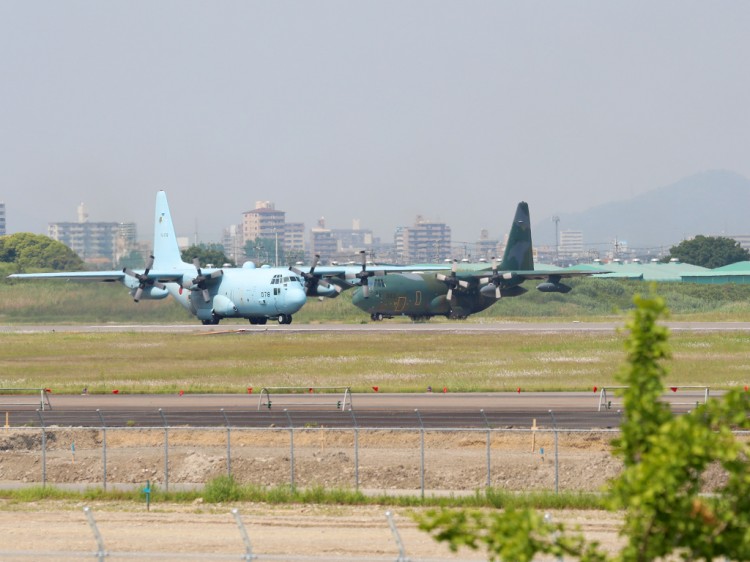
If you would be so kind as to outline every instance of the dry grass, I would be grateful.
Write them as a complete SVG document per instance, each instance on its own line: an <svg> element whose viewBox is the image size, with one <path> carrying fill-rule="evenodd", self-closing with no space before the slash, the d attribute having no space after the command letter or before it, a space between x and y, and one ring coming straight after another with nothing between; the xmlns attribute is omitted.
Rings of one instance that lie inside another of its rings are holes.
<svg viewBox="0 0 750 562"><path fill-rule="evenodd" d="M78 333L0 334L0 388L52 388L57 393L79 392L85 386L92 392L110 392L113 387L129 393L175 392L180 389L192 392L243 392L246 387L300 386L331 387L349 386L353 392L367 391L375 385L385 392L417 392L446 386L452 391L510 391L520 387L529 391L589 390L594 386L613 385L615 374L624 362L623 334L566 333L562 334L473 334L437 333L391 334L383 333L291 334L264 332L208 337L180 334L126 333L106 334ZM747 385L750 362L750 335L745 333L679 333L670 336L674 357L668 364L670 385L707 385L715 389Z"/></svg>

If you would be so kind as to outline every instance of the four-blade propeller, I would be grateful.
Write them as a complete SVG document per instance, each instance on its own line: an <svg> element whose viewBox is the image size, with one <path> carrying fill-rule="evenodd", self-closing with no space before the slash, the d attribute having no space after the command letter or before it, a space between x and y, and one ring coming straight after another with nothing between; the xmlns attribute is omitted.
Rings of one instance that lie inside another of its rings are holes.
<svg viewBox="0 0 750 562"><path fill-rule="evenodd" d="M320 286L328 288L332 285L319 274L317 275L314 273L321 255L316 254L309 272L305 272L293 266L289 267L290 270L304 279L305 291L308 296L312 296L317 294L317 287ZM341 292L341 287L334 285L334 289L338 292Z"/></svg>
<svg viewBox="0 0 750 562"><path fill-rule="evenodd" d="M496 299L500 299L502 295L501 289L503 280L508 280L512 277L512 273L499 274L497 267L497 259L493 257L492 260L492 264L491 275L480 279L479 281L480 285L485 285L481 290L484 295L490 297L489 291L491 291L490 285L494 286L494 295Z"/></svg>
<svg viewBox="0 0 750 562"><path fill-rule="evenodd" d="M201 290L204 302L208 303L210 300L210 294L207 287L207 281L223 276L223 270L216 270L208 274L203 274L200 265L200 261L197 257L193 259L193 264L195 267L198 275L194 278L190 284L183 284L184 287L191 290Z"/></svg>
<svg viewBox="0 0 750 562"><path fill-rule="evenodd" d="M154 286L160 289L164 289L166 286L155 279L149 279L148 275L154 263L154 256L150 255L143 274L139 274L128 268L123 268L122 272L129 276L136 278L140 282L133 296L135 302L139 302L145 288L149 286Z"/></svg>
<svg viewBox="0 0 750 562"><path fill-rule="evenodd" d="M369 298L369 291L368 278L374 276L384 276L386 271L371 271L367 270L366 251L360 251L361 257L361 271L354 273L347 273L345 277L348 279L358 279L360 283L358 283L362 290L362 294L364 298Z"/></svg>
<svg viewBox="0 0 750 562"><path fill-rule="evenodd" d="M452 266L450 275L436 274L436 278L444 283L448 286L448 291L445 298L449 301L453 301L454 294L454 290L456 291L462 288L469 288L470 284L464 280L458 279L457 274L457 263L454 259Z"/></svg>

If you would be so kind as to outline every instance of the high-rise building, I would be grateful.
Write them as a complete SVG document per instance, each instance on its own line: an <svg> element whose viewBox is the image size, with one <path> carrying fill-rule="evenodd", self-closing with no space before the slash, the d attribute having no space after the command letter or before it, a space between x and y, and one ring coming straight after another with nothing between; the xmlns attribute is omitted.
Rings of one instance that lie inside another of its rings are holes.
<svg viewBox="0 0 750 562"><path fill-rule="evenodd" d="M267 201L257 201L254 209L243 213L243 222L242 233L245 242L260 239L278 239L283 242L285 227L285 212L276 210L273 202Z"/></svg>
<svg viewBox="0 0 750 562"><path fill-rule="evenodd" d="M222 246L225 255L237 265L241 264L245 259L244 252L244 241L242 233L242 225L232 225L222 230Z"/></svg>
<svg viewBox="0 0 750 562"><path fill-rule="evenodd" d="M451 257L451 228L444 223L428 221L419 215L412 227L403 227L397 230L394 238L395 246L403 248L400 260L405 263L421 263L442 261Z"/></svg>
<svg viewBox="0 0 750 562"><path fill-rule="evenodd" d="M583 233L581 231L571 230L562 230L560 233L559 256L567 258L574 258L583 257L584 253Z"/></svg>
<svg viewBox="0 0 750 562"><path fill-rule="evenodd" d="M326 228L325 218L319 219L317 227L312 228L310 234L310 250L313 255L320 255L323 260L329 262L336 259L339 249L339 242L333 237L330 229Z"/></svg>
<svg viewBox="0 0 750 562"><path fill-rule="evenodd" d="M86 262L103 266L116 266L119 259L135 247L137 236L135 223L101 222L88 222L88 216L83 203L78 208L78 222L57 222L48 224L48 236L66 245Z"/></svg>
<svg viewBox="0 0 750 562"><path fill-rule="evenodd" d="M285 223L283 246L288 263L289 262L289 258L293 253L294 257L294 261L303 261L305 257L305 228L304 223L295 222L297 223Z"/></svg>
<svg viewBox="0 0 750 562"><path fill-rule="evenodd" d="M488 230L482 229L480 232L480 237L475 244L475 258L478 259L490 260L494 257L498 257L499 253L498 252L500 244L497 239L490 239L489 236Z"/></svg>

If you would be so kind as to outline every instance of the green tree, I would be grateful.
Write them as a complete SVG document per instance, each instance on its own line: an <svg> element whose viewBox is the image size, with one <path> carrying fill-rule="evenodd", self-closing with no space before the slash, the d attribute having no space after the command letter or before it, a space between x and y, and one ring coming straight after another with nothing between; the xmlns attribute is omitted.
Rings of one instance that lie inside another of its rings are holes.
<svg viewBox="0 0 750 562"><path fill-rule="evenodd" d="M244 248L245 255L257 265L268 264L275 265L277 258L279 264L285 263L285 256L283 246L280 242L277 249L276 239L270 238L256 238L258 239L246 241Z"/></svg>
<svg viewBox="0 0 750 562"><path fill-rule="evenodd" d="M690 240L684 240L679 244L670 248L670 253L665 260L676 259L682 262L712 269L743 261L750 260L750 252L740 246L739 242L730 238L699 235Z"/></svg>
<svg viewBox="0 0 750 562"><path fill-rule="evenodd" d="M17 233L0 237L0 262L13 263L17 271L38 270L47 270L64 271L84 269L84 263L77 254L65 245L46 236L29 233Z"/></svg>
<svg viewBox="0 0 750 562"><path fill-rule="evenodd" d="M623 534L627 544L613 557L604 553L596 542L586 542L580 534L568 533L562 524L554 525L532 510L507 510L498 514L479 511L446 510L429 512L419 520L420 528L434 534L436 540L448 542L453 551L463 545L475 549L485 546L490 560L530 561L538 554L573 557L585 561L649 561L659 559L709 560L718 559L750 560L750 444L738 439L733 429L750 429L750 398L747 392L729 391L720 399L715 398L685 415L675 416L661 399L666 371L661 361L670 357L667 329L656 322L668 314L664 300L653 294L648 297L636 296L626 327L630 333L626 341L627 365L616 377L626 387L622 392L624 409L621 436L615 443L615 452L624 458L624 470L613 482L607 498L609 508L624 513ZM710 496L701 494L702 475L709 469L723 469L727 482Z"/></svg>
<svg viewBox="0 0 750 562"><path fill-rule="evenodd" d="M144 257L141 252L135 250L131 250L128 254L121 257L118 262L117 267L119 269L127 268L132 269L137 269L145 267L145 261Z"/></svg>
<svg viewBox="0 0 750 562"><path fill-rule="evenodd" d="M204 268L208 263L220 268L224 263L230 263L230 261L224 253L223 246L215 243L213 244L201 244L193 245L180 253L183 261L190 263L197 257Z"/></svg>

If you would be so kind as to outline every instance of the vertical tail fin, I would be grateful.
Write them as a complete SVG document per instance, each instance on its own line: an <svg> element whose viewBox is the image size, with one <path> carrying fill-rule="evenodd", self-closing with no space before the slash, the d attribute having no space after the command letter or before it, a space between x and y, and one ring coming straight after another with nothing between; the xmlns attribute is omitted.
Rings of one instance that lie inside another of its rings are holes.
<svg viewBox="0 0 750 562"><path fill-rule="evenodd" d="M163 270L178 266L183 264L175 233L165 191L158 191L156 198L154 232L154 242L153 249L155 261L154 262L154 268Z"/></svg>
<svg viewBox="0 0 750 562"><path fill-rule="evenodd" d="M518 270L529 271L534 269L531 231L530 218L528 204L525 202L519 202L517 208L502 261L498 269L504 271L509 271Z"/></svg>

